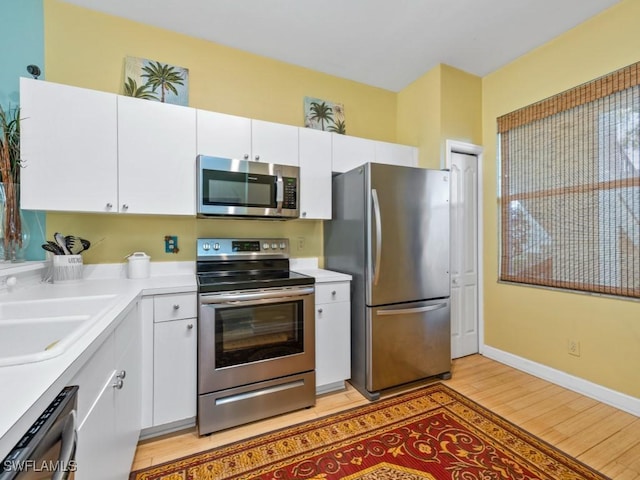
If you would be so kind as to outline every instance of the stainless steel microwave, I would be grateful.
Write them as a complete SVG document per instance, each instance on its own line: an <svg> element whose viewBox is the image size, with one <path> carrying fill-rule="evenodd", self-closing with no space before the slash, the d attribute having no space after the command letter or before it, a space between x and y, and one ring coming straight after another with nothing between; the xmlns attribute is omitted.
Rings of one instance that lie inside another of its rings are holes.
<svg viewBox="0 0 640 480"><path fill-rule="evenodd" d="M299 168L294 166L280 165L268 163L197 155L197 217L223 216L244 217L279 218L286 219L299 217Z"/></svg>

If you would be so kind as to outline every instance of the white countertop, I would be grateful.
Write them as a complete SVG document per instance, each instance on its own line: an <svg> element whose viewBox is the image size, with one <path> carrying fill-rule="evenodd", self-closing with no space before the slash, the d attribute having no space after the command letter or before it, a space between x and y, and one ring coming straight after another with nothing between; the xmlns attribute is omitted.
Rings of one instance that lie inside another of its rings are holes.
<svg viewBox="0 0 640 480"><path fill-rule="evenodd" d="M0 460L8 453L40 414L81 368L124 317L128 310L141 296L158 294L196 292L195 262L152 262L150 278L131 280L126 278L126 264L98 265L86 265L84 271L84 280L74 283L34 283L26 285L18 283L19 287L0 293L0 304L4 302L112 294L116 295L108 308L101 310L99 317L85 333L60 355L43 361L11 366L0 366ZM317 268L317 261L305 259L299 261L292 261L291 270L314 277L317 283L344 281L352 280L350 275ZM33 267L22 269L32 273Z"/></svg>
<svg viewBox="0 0 640 480"><path fill-rule="evenodd" d="M197 290L195 275L187 269L179 268L172 273L171 267L151 268L152 276L147 279L130 280L120 274L115 275L106 268L86 272L85 280L75 283L61 284L35 283L0 294L0 302L99 295L116 294L109 307L100 311L99 316L89 329L60 355L43 361L19 365L0 367L0 460L8 453L40 414L59 392L73 377L124 317L128 310L141 296L168 293L193 292ZM112 270L117 273L124 271L119 265Z"/></svg>
<svg viewBox="0 0 640 480"><path fill-rule="evenodd" d="M351 275L318 268L318 261L317 257L306 257L304 258L294 258L290 259L290 269L295 272L314 277L317 283L321 283L343 281L349 281L352 279Z"/></svg>
<svg viewBox="0 0 640 480"><path fill-rule="evenodd" d="M296 268L292 271L306 275L314 277L317 283L337 282L342 281L349 281L352 279L351 275L317 268Z"/></svg>

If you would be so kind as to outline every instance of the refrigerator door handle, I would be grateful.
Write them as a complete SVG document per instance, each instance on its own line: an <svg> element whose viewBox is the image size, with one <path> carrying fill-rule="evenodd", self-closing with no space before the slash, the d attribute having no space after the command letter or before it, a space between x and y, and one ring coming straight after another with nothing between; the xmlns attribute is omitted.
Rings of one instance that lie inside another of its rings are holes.
<svg viewBox="0 0 640 480"><path fill-rule="evenodd" d="M378 310L376 314L380 316L391 315L399 315L404 314L421 313L435 310L446 307L447 303L437 303L439 304L430 305L422 307L414 308L402 309Z"/></svg>
<svg viewBox="0 0 640 480"><path fill-rule="evenodd" d="M382 222L380 210L380 206L377 191L376 189L372 189L371 192L375 217L376 233L376 243L375 262L373 272L373 285L377 285L379 280L380 272L381 255L382 245Z"/></svg>

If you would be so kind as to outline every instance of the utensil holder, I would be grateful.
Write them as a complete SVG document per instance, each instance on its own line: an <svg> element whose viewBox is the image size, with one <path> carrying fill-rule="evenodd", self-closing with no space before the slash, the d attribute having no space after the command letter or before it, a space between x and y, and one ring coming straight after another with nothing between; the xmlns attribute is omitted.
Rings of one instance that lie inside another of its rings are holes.
<svg viewBox="0 0 640 480"><path fill-rule="evenodd" d="M53 258L53 283L76 282L83 279L83 259L81 255L55 255Z"/></svg>

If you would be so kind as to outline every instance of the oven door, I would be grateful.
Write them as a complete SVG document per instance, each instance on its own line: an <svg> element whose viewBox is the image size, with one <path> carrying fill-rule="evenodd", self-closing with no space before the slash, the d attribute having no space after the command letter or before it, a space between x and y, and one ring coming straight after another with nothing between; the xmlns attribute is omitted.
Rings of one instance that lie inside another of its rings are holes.
<svg viewBox="0 0 640 480"><path fill-rule="evenodd" d="M203 394L315 369L315 357L314 286L301 286L256 290L200 294L200 305L198 323L198 393Z"/></svg>

